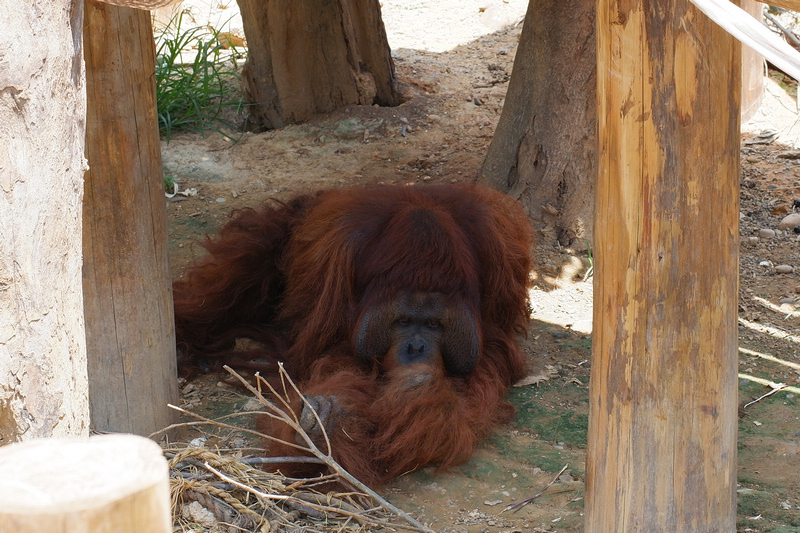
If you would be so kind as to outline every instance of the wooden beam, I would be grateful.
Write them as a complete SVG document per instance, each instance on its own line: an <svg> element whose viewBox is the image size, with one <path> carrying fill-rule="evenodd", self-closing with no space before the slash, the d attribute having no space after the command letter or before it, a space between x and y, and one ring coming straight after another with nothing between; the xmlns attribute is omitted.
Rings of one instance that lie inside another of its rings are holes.
<svg viewBox="0 0 800 533"><path fill-rule="evenodd" d="M690 0L693 4L707 16L744 44L761 54L769 61L796 80L800 78L800 53L787 43L782 36L778 36L761 23L760 18L758 20L736 5L727 0Z"/></svg>
<svg viewBox="0 0 800 533"><path fill-rule="evenodd" d="M736 507L738 221L740 45L686 0L597 0L599 161L595 214L594 324L587 465L586 532L734 532Z"/></svg>
<svg viewBox="0 0 800 533"><path fill-rule="evenodd" d="M771 5L795 11L800 11L800 0L773 0L767 3Z"/></svg>

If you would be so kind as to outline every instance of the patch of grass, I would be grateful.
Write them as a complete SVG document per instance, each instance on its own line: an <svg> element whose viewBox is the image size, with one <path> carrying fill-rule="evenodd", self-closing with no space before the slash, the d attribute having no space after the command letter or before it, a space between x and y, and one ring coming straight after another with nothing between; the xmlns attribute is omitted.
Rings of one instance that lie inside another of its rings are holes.
<svg viewBox="0 0 800 533"><path fill-rule="evenodd" d="M503 473L503 470L489 459L473 456L468 463L460 466L459 468L462 474L471 479L486 479L495 478Z"/></svg>
<svg viewBox="0 0 800 533"><path fill-rule="evenodd" d="M215 28L196 27L185 29L184 24L184 13L180 12L156 37L156 92L159 129L168 141L173 132L184 130L201 132L215 131L231 139L229 131L236 128L222 116L225 111L232 108L239 110L243 106L241 96L229 96L237 90L239 77L236 60L244 57L245 50L237 48ZM185 62L181 54L190 54L193 49L193 61Z"/></svg>
<svg viewBox="0 0 800 533"><path fill-rule="evenodd" d="M175 182L174 177L170 176L171 175L164 174L163 179L163 183L165 191L169 193L173 193L174 189Z"/></svg>
<svg viewBox="0 0 800 533"><path fill-rule="evenodd" d="M568 471L575 477L584 477L584 461L581 453L576 453L567 449L560 450L547 443L538 440L516 439L506 434L498 434L491 438L489 443L495 447L500 455L513 458L528 465L538 467L546 472L557 473L565 464L569 463ZM468 462L468 468L475 468L474 464Z"/></svg>
<svg viewBox="0 0 800 533"><path fill-rule="evenodd" d="M781 507L780 502L789 497L785 495L780 495L761 490L745 487L741 487L737 492L737 521L740 527L751 526L759 523L750 517L761 516L760 520L765 520L767 524L762 525L761 531L773 533L800 533L800 513L793 509L787 510ZM769 522L776 523L775 526Z"/></svg>
<svg viewBox="0 0 800 533"><path fill-rule="evenodd" d="M513 389L510 394L510 400L517 408L517 416L515 422L518 427L533 431L544 441L555 443L562 442L566 445L583 448L586 446L588 429L588 414L577 412L571 409L557 409L546 406L542 398L547 392L551 385L542 385L537 388L527 387ZM564 388L559 388L559 394L564 394Z"/></svg>

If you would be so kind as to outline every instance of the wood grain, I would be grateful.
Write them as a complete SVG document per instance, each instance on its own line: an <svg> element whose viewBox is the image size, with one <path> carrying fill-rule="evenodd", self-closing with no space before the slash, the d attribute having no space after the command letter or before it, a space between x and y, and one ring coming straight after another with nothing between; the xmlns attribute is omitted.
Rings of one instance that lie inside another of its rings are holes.
<svg viewBox="0 0 800 533"><path fill-rule="evenodd" d="M147 435L168 425L174 416L166 404L177 399L177 377L170 277L168 267L166 218L160 149L156 117L154 69L155 53L149 13L131 8L119 7L87 0L85 17L85 58L87 74L87 119L86 152L90 168L85 177L84 216L84 300L89 368L90 407L94 429Z"/></svg>
<svg viewBox="0 0 800 533"><path fill-rule="evenodd" d="M587 467L586 532L734 532L736 484L739 113L741 48L736 41L685 0L599 0L597 21L599 154L595 220L594 324Z"/></svg>

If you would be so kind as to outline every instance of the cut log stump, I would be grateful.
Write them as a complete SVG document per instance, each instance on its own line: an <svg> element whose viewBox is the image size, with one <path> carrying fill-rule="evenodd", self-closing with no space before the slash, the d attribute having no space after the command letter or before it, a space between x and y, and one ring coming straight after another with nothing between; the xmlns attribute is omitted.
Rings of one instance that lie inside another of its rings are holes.
<svg viewBox="0 0 800 533"><path fill-rule="evenodd" d="M167 533L171 531L170 501L167 464L160 447L154 442L140 436L119 434L92 437L88 439L42 439L13 444L0 448L0 531L7 533L50 532L71 533L132 533L136 532Z"/></svg>

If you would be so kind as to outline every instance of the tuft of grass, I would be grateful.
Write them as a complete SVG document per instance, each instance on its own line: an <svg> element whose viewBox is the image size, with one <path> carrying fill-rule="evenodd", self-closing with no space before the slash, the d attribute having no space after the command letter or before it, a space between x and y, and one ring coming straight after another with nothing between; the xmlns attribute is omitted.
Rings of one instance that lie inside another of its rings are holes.
<svg viewBox="0 0 800 533"><path fill-rule="evenodd" d="M159 131L168 141L174 131L195 131L203 134L207 131L215 131L231 139L230 131L235 129L234 125L225 119L225 111L237 112L241 110L243 102L238 90L240 78L236 62L245 56L245 49L236 45L226 34L210 27L184 27L184 12L180 11L156 37L156 91Z"/></svg>
<svg viewBox="0 0 800 533"><path fill-rule="evenodd" d="M170 175L164 174L163 179L163 183L165 191L169 193L172 193L174 189L175 183L175 179Z"/></svg>

